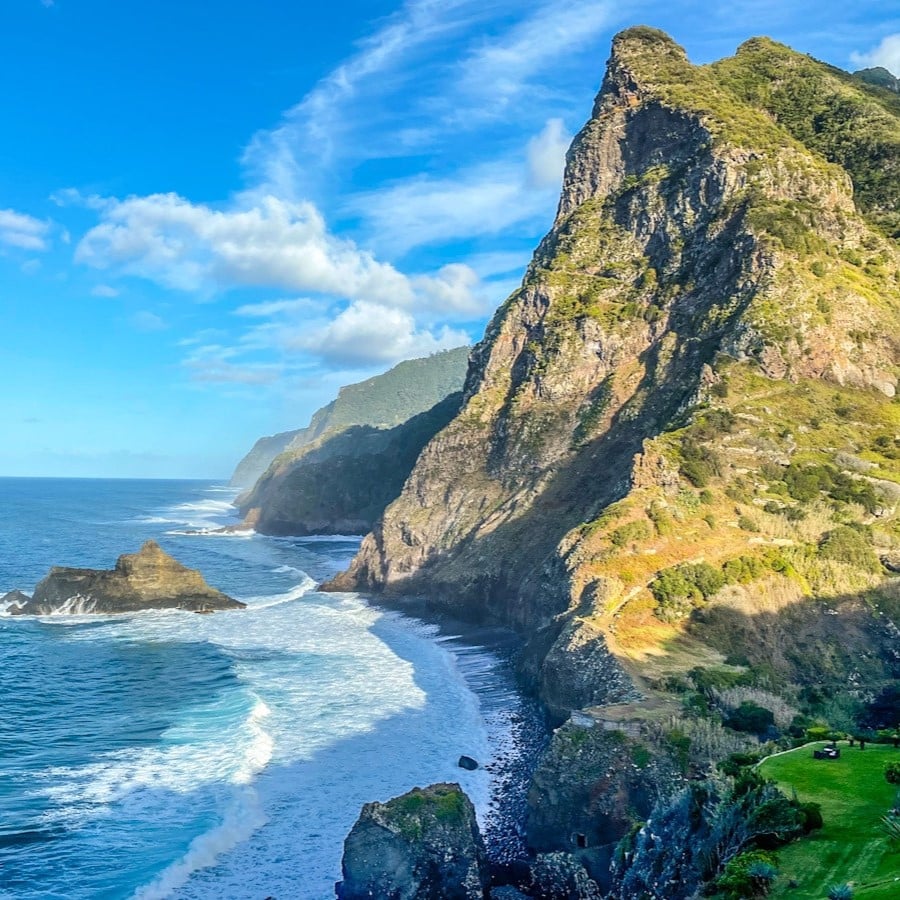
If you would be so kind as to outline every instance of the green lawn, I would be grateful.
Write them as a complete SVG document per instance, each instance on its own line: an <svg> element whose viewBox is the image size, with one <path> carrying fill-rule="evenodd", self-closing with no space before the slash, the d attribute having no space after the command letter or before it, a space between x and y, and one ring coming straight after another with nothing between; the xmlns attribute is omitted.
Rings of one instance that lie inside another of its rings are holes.
<svg viewBox="0 0 900 900"><path fill-rule="evenodd" d="M864 752L841 741L842 757L837 760L816 760L812 758L813 748L823 747L824 743L806 746L766 760L759 766L762 774L775 780L789 796L794 789L801 801L813 801L821 804L825 828L779 850L781 874L771 896L796 900L824 900L831 885L853 883L855 900L897 900L900 896L900 846L890 844L879 820L893 804L897 789L885 781L883 773L887 761L900 759L900 750L881 745L868 745ZM795 888L788 887L791 878L799 885Z"/></svg>

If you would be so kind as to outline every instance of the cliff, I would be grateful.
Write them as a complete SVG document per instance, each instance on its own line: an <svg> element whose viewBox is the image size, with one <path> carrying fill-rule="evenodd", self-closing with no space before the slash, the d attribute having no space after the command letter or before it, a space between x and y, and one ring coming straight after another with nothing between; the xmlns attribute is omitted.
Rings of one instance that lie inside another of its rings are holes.
<svg viewBox="0 0 900 900"><path fill-rule="evenodd" d="M198 571L184 566L166 553L152 540L146 542L137 553L120 555L113 570L98 570L55 566L37 585L31 599L16 590L2 601L15 601L17 605L8 607L10 615L46 615L56 613L118 613L154 609L180 609L201 612L245 608L244 604L209 586Z"/></svg>
<svg viewBox="0 0 900 900"><path fill-rule="evenodd" d="M459 410L461 394L456 391L427 411L391 428L353 426L324 435L269 469L258 482L242 507L248 521L261 533L298 535L311 534L364 534L371 529L388 504L398 496L423 447Z"/></svg>
<svg viewBox="0 0 900 900"><path fill-rule="evenodd" d="M521 671L559 723L575 710L596 722L623 722L648 738L646 753L660 761L678 746L688 766L708 767L742 739L731 726L743 701L779 711L784 729L793 718L851 728L857 706L900 671L900 590L878 558L891 559L900 541L900 408L896 399L899 370L900 256L896 239L900 206L900 113L894 95L762 37L746 42L732 58L698 68L666 34L639 26L617 36L593 113L569 149L559 210L516 292L500 307L471 356L461 411L423 450L401 493L365 540L350 569L330 587L426 596L434 607L474 619L507 623L527 637ZM611 841L623 833L622 809L646 810L649 785L625 772L608 782L588 766L571 796L594 797L614 789L617 804L584 840ZM575 835L558 823L540 832L541 849L575 851ZM560 788L553 772L573 771L565 742L553 742L547 764L548 782Z"/></svg>
<svg viewBox="0 0 900 900"><path fill-rule="evenodd" d="M378 428L394 427L429 409L452 393L462 389L467 363L468 347L435 353L431 356L402 362L382 374L358 383L342 387L335 399L315 412L306 427L261 438L237 465L230 482L233 487L251 488L279 456L278 465L282 471L302 455L303 448L321 438L355 426Z"/></svg>

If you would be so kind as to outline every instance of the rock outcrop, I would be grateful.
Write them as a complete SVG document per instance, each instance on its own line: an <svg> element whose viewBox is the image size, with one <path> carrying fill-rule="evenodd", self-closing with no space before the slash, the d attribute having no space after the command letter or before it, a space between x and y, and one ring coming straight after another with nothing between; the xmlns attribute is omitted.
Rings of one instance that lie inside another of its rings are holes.
<svg viewBox="0 0 900 900"><path fill-rule="evenodd" d="M57 613L121 613L152 609L179 609L200 612L245 608L244 604L209 586L199 572L176 561L151 540L146 542L137 553L120 555L113 570L55 567L38 584L31 599L17 590L7 595L0 602L17 602L7 610L12 615L47 615Z"/></svg>
<svg viewBox="0 0 900 900"><path fill-rule="evenodd" d="M483 900L488 896L489 876L486 854L471 802L456 784L436 784L424 789L417 788L386 803L367 803L345 842L342 867L343 877L336 890L339 900L370 900L375 897L396 900Z"/></svg>

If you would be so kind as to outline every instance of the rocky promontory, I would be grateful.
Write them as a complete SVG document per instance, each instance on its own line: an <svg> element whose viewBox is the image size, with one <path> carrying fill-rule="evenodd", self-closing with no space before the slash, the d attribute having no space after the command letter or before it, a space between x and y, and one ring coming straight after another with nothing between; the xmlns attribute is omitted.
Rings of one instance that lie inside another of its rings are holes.
<svg viewBox="0 0 900 900"><path fill-rule="evenodd" d="M342 867L343 879L336 887L340 900L359 900L376 897L413 900L482 900L486 897L490 880L486 853L472 804L457 784L441 783L423 789L417 788L388 802L366 804L346 840Z"/></svg>
<svg viewBox="0 0 900 900"><path fill-rule="evenodd" d="M120 555L113 570L102 570L53 566L45 578L39 582L31 598L19 591L13 591L0 600L9 604L8 612L13 615L46 615L56 613L120 613L151 609L180 609L198 612L245 608L244 604L209 586L199 571L186 567L166 553L155 541L149 540L136 553Z"/></svg>

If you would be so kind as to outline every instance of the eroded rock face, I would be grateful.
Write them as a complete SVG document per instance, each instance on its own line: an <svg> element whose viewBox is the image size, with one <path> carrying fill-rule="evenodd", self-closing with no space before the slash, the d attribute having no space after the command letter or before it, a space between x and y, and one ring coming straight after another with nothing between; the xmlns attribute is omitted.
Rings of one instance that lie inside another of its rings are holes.
<svg viewBox="0 0 900 900"><path fill-rule="evenodd" d="M55 613L117 613L151 609L181 609L195 611L207 611L244 608L244 604L209 586L199 571L184 566L162 550L153 540L146 542L137 553L120 555L113 570L100 570L81 568L53 567L47 576L38 583L32 597L16 592L20 597L7 596L4 600L18 600L20 605L8 609L11 615L45 615Z"/></svg>
<svg viewBox="0 0 900 900"><path fill-rule="evenodd" d="M683 781L683 776L671 759L656 749L637 732L629 734L617 727L606 727L598 722L590 726L569 722L558 728L533 777L528 799L527 835L530 846L539 851L575 853L615 845L635 822L647 817L661 796L666 796Z"/></svg>
<svg viewBox="0 0 900 900"><path fill-rule="evenodd" d="M386 803L367 803L345 842L342 866L343 880L335 889L340 900L372 900L484 900L488 895L489 878L487 858L472 804L457 784L444 784L415 789Z"/></svg>
<svg viewBox="0 0 900 900"><path fill-rule="evenodd" d="M634 28L617 36L592 116L570 147L556 222L535 252L521 287L498 310L472 355L461 410L424 448L401 493L364 541L349 571L332 583L337 588L427 595L430 603L470 619L502 621L527 635L527 674L557 718L584 703L613 702L629 696L628 670L617 667L611 633L618 605L582 601L583 586L631 547L600 546L604 514L644 490L643 506L672 503L691 484L680 472L678 451L665 442L718 389L727 391L720 369L738 378L761 376L778 387L821 383L892 396L900 369L896 335L898 251L855 203L850 171L829 163L776 122L770 112L738 94L743 76L761 77L745 53L716 67L693 67L678 44L654 29ZM652 574L637 556L661 535L653 534L634 552L638 565L622 565L627 597L644 597ZM775 47L788 66L806 64L800 54ZM789 420L792 400L770 410ZM824 66L813 73L818 81L832 77Z"/></svg>

